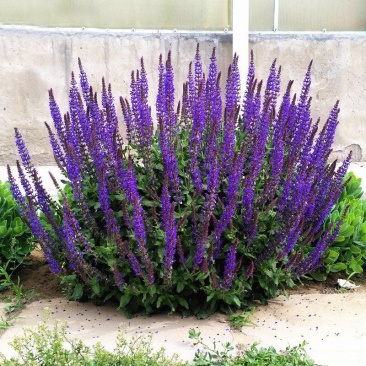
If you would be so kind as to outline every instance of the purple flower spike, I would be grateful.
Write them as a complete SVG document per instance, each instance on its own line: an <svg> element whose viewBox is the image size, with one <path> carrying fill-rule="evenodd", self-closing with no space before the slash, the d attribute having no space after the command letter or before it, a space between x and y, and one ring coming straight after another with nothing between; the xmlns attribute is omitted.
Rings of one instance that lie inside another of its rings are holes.
<svg viewBox="0 0 366 366"><path fill-rule="evenodd" d="M116 264L113 264L113 269L114 279L119 289L123 289L125 283L124 279L122 275L118 269L118 268Z"/></svg>
<svg viewBox="0 0 366 366"><path fill-rule="evenodd" d="M238 239L235 239L234 243L233 244L230 248L226 257L224 270L223 279L223 287L227 290L231 288L234 278L236 263L236 256L238 243Z"/></svg>
<svg viewBox="0 0 366 366"><path fill-rule="evenodd" d="M174 204L170 202L170 196L168 188L168 176L166 172L164 175L164 181L161 200L162 204L162 226L165 232L164 264L164 282L167 286L171 284L171 278L173 269L173 265L177 244L177 228L174 217Z"/></svg>

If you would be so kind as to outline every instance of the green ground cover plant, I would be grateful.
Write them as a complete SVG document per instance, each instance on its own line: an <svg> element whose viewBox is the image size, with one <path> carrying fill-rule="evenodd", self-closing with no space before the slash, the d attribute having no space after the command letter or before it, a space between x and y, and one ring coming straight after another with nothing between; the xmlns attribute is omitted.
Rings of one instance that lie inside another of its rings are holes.
<svg viewBox="0 0 366 366"><path fill-rule="evenodd" d="M79 60L79 87L73 73L69 97L69 109L63 119L52 90L48 91L54 130L46 123L55 159L65 177L59 201L52 200L45 190L20 132L15 130L16 141L21 161L18 165L18 174L25 194L21 192L13 173L8 169L12 192L24 217L41 246L52 271L59 275L71 299L114 299L127 314L143 310L149 313L165 310L188 312L202 318L217 310L230 311L248 306L255 298L263 302L278 295L283 287L293 285L294 280L316 269L323 264L325 248L338 237L341 219L323 231L323 224L344 188L343 178L351 158L347 158L337 170L334 164L327 163L338 122L339 105L335 104L323 128L318 132L319 120L314 123L311 118L310 106L311 63L308 69L299 95L293 94L291 80L280 97L281 69L273 62L266 84L256 79L253 54L246 81L244 103L239 102L241 84L236 54L228 70L224 92L220 91L222 74L217 70L215 48L210 59L208 70L205 75L198 45L196 55L189 67L181 101L177 103L173 67L169 52L164 63L161 55L157 69L159 80L156 102L156 124L153 120L146 72L142 58L140 69L132 73L130 98L119 98L127 137L122 137L112 90L103 80L100 101L95 93Z"/></svg>
<svg viewBox="0 0 366 366"><path fill-rule="evenodd" d="M11 344L17 353L17 357L8 358L0 353L0 366L18 366L22 365L31 366L53 366L57 365L78 366L198 366L247 366L251 365L262 366L283 366L287 365L308 366L314 365L313 361L308 358L304 349L305 343L295 347L289 347L283 352L278 352L273 348L260 348L255 344L245 351L235 354L232 347L229 343L225 345L214 344L213 348L207 345L201 336L200 332L193 329L189 330L189 338L193 340L193 346L200 347L192 362L181 361L177 355L167 356L166 351L162 348L156 352L152 346L152 336L146 337L138 336L127 341L122 328L117 338L115 351L111 352L103 348L99 343L92 347L86 346L80 339L71 339L67 332L67 324L56 322L52 328L47 323L47 316L35 329L25 328L23 336L16 337Z"/></svg>
<svg viewBox="0 0 366 366"><path fill-rule="evenodd" d="M27 257L34 248L33 238L32 234L27 225L23 222L17 203L14 199L11 192L9 182L0 182L0 291L8 287L13 287L14 291L17 289L16 282L13 282L12 275L20 265L24 264Z"/></svg>
<svg viewBox="0 0 366 366"><path fill-rule="evenodd" d="M227 320L230 326L231 327L235 329L240 330L245 326L248 325L254 326L258 326L258 325L250 320L250 318L253 314L255 310L255 308L254 307L249 310L240 312L235 312L229 315Z"/></svg>
<svg viewBox="0 0 366 366"><path fill-rule="evenodd" d="M189 330L189 338L194 340L194 346L200 345L203 348L196 352L193 364L195 366L282 366L313 366L315 362L308 357L304 348L306 344L306 342L294 347L287 347L285 351L281 352L278 352L272 347L267 348L259 347L259 344L255 343L247 350L243 351L238 354L233 353L234 348L229 342L223 345L214 342L213 346L208 346L203 339L200 332L193 329Z"/></svg>
<svg viewBox="0 0 366 366"><path fill-rule="evenodd" d="M328 277L329 273L344 271L347 276L351 277L355 274L363 273L363 269L366 258L366 200L361 198L363 194L361 183L361 178L357 178L351 171L344 177L345 187L324 224L325 231L330 226L342 219L342 223L338 236L332 244L326 249L326 259L323 266L310 275L317 280L324 280Z"/></svg>

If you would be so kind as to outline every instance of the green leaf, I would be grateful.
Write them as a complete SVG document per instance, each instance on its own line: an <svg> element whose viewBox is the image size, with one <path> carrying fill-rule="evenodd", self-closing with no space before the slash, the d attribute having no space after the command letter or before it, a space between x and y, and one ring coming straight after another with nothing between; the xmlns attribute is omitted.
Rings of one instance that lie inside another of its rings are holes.
<svg viewBox="0 0 366 366"><path fill-rule="evenodd" d="M177 299L179 304L183 307L187 309L189 309L189 306L187 301L182 297L178 297Z"/></svg>
<svg viewBox="0 0 366 366"><path fill-rule="evenodd" d="M351 224L354 226L355 226L359 225L362 219L362 217L360 216L356 216L358 217L354 217L356 218L352 220Z"/></svg>
<svg viewBox="0 0 366 366"><path fill-rule="evenodd" d="M349 267L351 268L353 272L358 273L362 273L363 271L363 270L362 266L361 266L357 264L353 264L351 265L350 263Z"/></svg>
<svg viewBox="0 0 366 366"><path fill-rule="evenodd" d="M154 201L149 200L147 199L143 199L142 201L142 205L146 207L152 207L156 206L156 202Z"/></svg>
<svg viewBox="0 0 366 366"><path fill-rule="evenodd" d="M366 242L364 241L355 241L357 240L353 241L353 243L354 243L358 246L364 249L366 248Z"/></svg>
<svg viewBox="0 0 366 366"><path fill-rule="evenodd" d="M329 249L330 250L326 253L329 253L328 257L325 262L326 263L328 264L333 263L336 261L339 256L339 252L335 250Z"/></svg>
<svg viewBox="0 0 366 366"><path fill-rule="evenodd" d="M73 295L72 293L71 299L74 300L78 300L82 297L84 292L83 289L83 284L79 283L74 287Z"/></svg>
<svg viewBox="0 0 366 366"><path fill-rule="evenodd" d="M263 277L259 277L259 282L260 286L264 289L267 289L268 288L268 284L267 282Z"/></svg>
<svg viewBox="0 0 366 366"><path fill-rule="evenodd" d="M273 275L274 275L272 271L267 269L265 270L264 271L264 272L269 278L273 279Z"/></svg>
<svg viewBox="0 0 366 366"><path fill-rule="evenodd" d="M330 272L338 272L346 269L347 267L345 263L336 263L330 266Z"/></svg>
<svg viewBox="0 0 366 366"><path fill-rule="evenodd" d="M354 230L354 227L351 225L349 225L346 223L342 225L340 231L340 235L341 235L347 238L348 237L349 237L353 234Z"/></svg>
<svg viewBox="0 0 366 366"><path fill-rule="evenodd" d="M366 221L361 225L360 229L361 233L366 234Z"/></svg>
<svg viewBox="0 0 366 366"><path fill-rule="evenodd" d="M345 240L345 236L341 235L339 235L335 241L336 242L343 242Z"/></svg>
<svg viewBox="0 0 366 366"><path fill-rule="evenodd" d="M93 294L97 296L99 295L101 290L100 285L98 281L93 281L92 284L92 288Z"/></svg>
<svg viewBox="0 0 366 366"><path fill-rule="evenodd" d="M215 296L215 292L211 292L207 297L206 302L208 302Z"/></svg>
<svg viewBox="0 0 366 366"><path fill-rule="evenodd" d="M184 282L178 282L177 287L177 293L179 293L183 291L184 287Z"/></svg>
<svg viewBox="0 0 366 366"><path fill-rule="evenodd" d="M8 231L6 227L7 226L0 226L0 237L2 238L6 236L7 235L7 231Z"/></svg>
<svg viewBox="0 0 366 366"><path fill-rule="evenodd" d="M317 281L325 281L327 278L327 274L325 273L323 273L319 271L315 271L310 274L312 278L313 278Z"/></svg>
<svg viewBox="0 0 366 366"><path fill-rule="evenodd" d="M13 234L16 236L22 235L24 232L24 231L22 226L16 226L13 230Z"/></svg>
<svg viewBox="0 0 366 366"><path fill-rule="evenodd" d="M351 250L350 251L349 249L345 251L343 255L345 259L346 262L352 261L351 260L353 257Z"/></svg>
<svg viewBox="0 0 366 366"><path fill-rule="evenodd" d="M109 300L114 296L112 295L114 295L111 291L104 299L105 302Z"/></svg>
<svg viewBox="0 0 366 366"><path fill-rule="evenodd" d="M357 238L361 241L366 243L366 234L363 235L359 238Z"/></svg>
<svg viewBox="0 0 366 366"><path fill-rule="evenodd" d="M241 306L241 303L238 297L236 296L234 296L232 300L233 300L233 303L239 307Z"/></svg>
<svg viewBox="0 0 366 366"><path fill-rule="evenodd" d="M363 264L362 258L360 256L358 257L352 257L349 264L349 267L353 269L359 267ZM360 273L358 270L357 273ZM355 270L354 270L355 272L357 271Z"/></svg>
<svg viewBox="0 0 366 366"><path fill-rule="evenodd" d="M119 307L123 309L129 302L131 300L132 296L133 295L128 294L124 294L126 295L123 295L120 299Z"/></svg>
<svg viewBox="0 0 366 366"><path fill-rule="evenodd" d="M361 253L361 249L357 246L352 244L350 245L350 249L354 255L355 253L356 255Z"/></svg>
<svg viewBox="0 0 366 366"><path fill-rule="evenodd" d="M23 222L20 217L14 217L16 218L12 221L12 225L11 223L12 228L18 227L22 228L23 226Z"/></svg>

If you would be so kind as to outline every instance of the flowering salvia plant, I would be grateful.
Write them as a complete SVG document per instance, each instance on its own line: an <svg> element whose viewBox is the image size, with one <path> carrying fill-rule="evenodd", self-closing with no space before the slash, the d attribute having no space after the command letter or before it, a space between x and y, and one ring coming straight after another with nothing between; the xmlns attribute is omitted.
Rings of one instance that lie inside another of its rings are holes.
<svg viewBox="0 0 366 366"><path fill-rule="evenodd" d="M79 60L79 87L73 73L69 97L69 111L62 117L52 90L48 91L54 130L46 124L55 159L67 179L62 190L54 179L60 193L60 202L53 201L45 190L20 132L15 132L21 162L18 171L24 195L9 168L9 178L13 194L34 234L38 238L50 267L68 287L70 298L116 299L124 310L132 312L143 308L149 313L165 308L192 312L198 316L204 316L217 309L241 308L254 299L264 300L277 295L282 286L293 285L293 280L316 269L324 260L323 252L338 235L340 222L323 231L323 224L344 187L342 181L350 161L350 155L336 171L336 164L327 163L338 120L339 107L336 103L322 129L311 120L310 63L300 95L293 95L291 80L280 97L281 68L273 62L266 85L256 79L252 54L242 103L238 58L235 54L227 73L225 89L221 90L221 73L217 70L215 48L212 53L207 73L204 73L198 45L195 57L189 67L181 101L177 103L173 69L170 52L164 63L161 55L157 70L159 78L156 100L156 124L149 100L149 89L143 58L139 70L132 72L130 97L119 99L126 133L122 136L111 87L102 82L102 91L99 101Z"/></svg>

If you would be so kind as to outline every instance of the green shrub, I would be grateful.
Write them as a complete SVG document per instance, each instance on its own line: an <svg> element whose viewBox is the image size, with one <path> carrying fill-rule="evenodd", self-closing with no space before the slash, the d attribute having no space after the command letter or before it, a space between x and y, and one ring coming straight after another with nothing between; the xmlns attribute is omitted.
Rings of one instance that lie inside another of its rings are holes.
<svg viewBox="0 0 366 366"><path fill-rule="evenodd" d="M342 193L324 224L325 231L331 225L337 223L340 219L343 222L337 238L328 248L326 252L327 259L324 261L324 265L315 272L311 274L314 279L321 280L325 280L329 273L343 271L348 275L362 273L366 258L366 200L361 199L363 193L361 185L361 178L357 178L352 172L348 172L344 179L347 183Z"/></svg>
<svg viewBox="0 0 366 366"><path fill-rule="evenodd" d="M233 354L234 348L229 342L223 345L214 342L212 346L207 345L201 336L201 333L194 330L195 329L190 329L189 334L189 338L195 341L194 345L202 347L196 352L193 364L195 366L288 366L292 365L303 366L313 366L315 362L308 357L304 348L306 344L306 342L294 347L288 346L284 352L278 352L272 347L265 348L263 347L259 347L258 343L254 343L248 350L241 351L237 354Z"/></svg>
<svg viewBox="0 0 366 366"><path fill-rule="evenodd" d="M11 345L18 355L9 359L0 353L0 365L5 366L37 366L41 365L46 366L62 365L69 366L183 366L187 366L187 363L179 361L177 356L168 357L163 348L158 351L153 350L151 342L151 336L146 338L141 336L137 336L128 341L124 336L124 332L120 332L116 340L116 348L114 352L107 351L98 343L92 347L87 346L82 340L69 338L66 323L62 323L56 322L53 328L49 328L46 319L38 325L36 329L25 328L23 331L23 336L17 337L12 341Z"/></svg>
<svg viewBox="0 0 366 366"><path fill-rule="evenodd" d="M243 358L240 357L232 362L232 366L314 366L314 361L308 357L304 348L306 343L304 342L298 346L292 347L287 347L285 351L281 352L276 351L274 347L267 347L269 348L260 347L255 343L250 349L246 351Z"/></svg>
<svg viewBox="0 0 366 366"><path fill-rule="evenodd" d="M9 183L0 181L0 267L2 270L0 273L0 290L7 286L2 280L4 280L3 269L8 274L12 273L20 264L24 263L25 259L34 248L32 240L32 235L29 229L21 218L18 206L11 193Z"/></svg>

